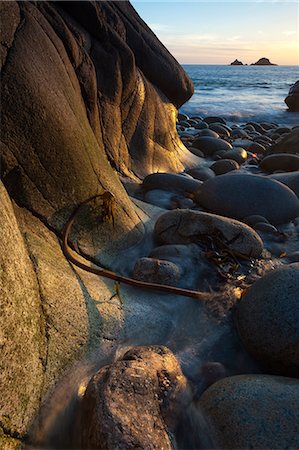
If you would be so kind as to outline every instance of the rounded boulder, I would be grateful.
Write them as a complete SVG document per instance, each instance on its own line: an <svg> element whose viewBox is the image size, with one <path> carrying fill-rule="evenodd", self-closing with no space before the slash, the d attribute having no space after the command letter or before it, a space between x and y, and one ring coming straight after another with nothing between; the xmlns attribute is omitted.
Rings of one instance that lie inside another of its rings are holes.
<svg viewBox="0 0 299 450"><path fill-rule="evenodd" d="M199 407L208 424L210 430L213 430L214 448L229 449L298 449L299 437L299 381L293 378L265 375L239 375L222 379L211 386L204 392L199 401Z"/></svg>
<svg viewBox="0 0 299 450"><path fill-rule="evenodd" d="M235 220L203 212L190 210L174 210L165 213L160 216L155 224L154 233L156 239L163 244L180 244L199 243L208 237L211 238L215 237L219 243L219 240L232 251L254 258L259 257L263 249L263 244L257 233L251 228L243 223L239 222Z"/></svg>
<svg viewBox="0 0 299 450"><path fill-rule="evenodd" d="M299 377L299 262L281 267L268 273L253 284L241 300L237 312L237 322L239 333L246 349L258 360L278 374L295 376Z"/></svg>
<svg viewBox="0 0 299 450"><path fill-rule="evenodd" d="M276 225L286 223L299 216L299 202L298 198L293 191L286 186L273 179L255 175L233 173L229 174L221 175L204 182L199 189L194 195L194 200L199 204L211 212L216 214L241 220L246 217L253 215L260 215L264 217L272 224Z"/></svg>
<svg viewBox="0 0 299 450"><path fill-rule="evenodd" d="M190 148L190 152L191 151L195 154L197 154L196 151L199 150L206 156L211 156L215 153L219 151L224 150L224 151L232 149L232 145L226 141L222 139L213 137L206 136L202 136L195 139L192 144L192 148Z"/></svg>
<svg viewBox="0 0 299 450"><path fill-rule="evenodd" d="M287 172L291 172L299 170L299 155L293 154L282 153L278 153L267 156L263 158L260 164L261 169L267 172L273 172L277 170L281 170Z"/></svg>

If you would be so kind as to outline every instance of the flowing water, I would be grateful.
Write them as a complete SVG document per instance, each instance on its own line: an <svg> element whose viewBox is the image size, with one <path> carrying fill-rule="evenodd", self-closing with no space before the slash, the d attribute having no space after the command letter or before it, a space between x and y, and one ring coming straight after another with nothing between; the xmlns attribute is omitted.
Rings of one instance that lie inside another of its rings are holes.
<svg viewBox="0 0 299 450"><path fill-rule="evenodd" d="M205 306L194 300L180 297L174 299L167 295L158 295L153 298L149 293L140 291L136 294L132 288L123 286L122 290L125 321L123 338L112 347L103 345L99 351L90 355L70 370L51 393L32 429L31 438L33 448L74 449L78 448L78 431L80 427L80 404L85 384L96 371L105 364L110 364L132 346L162 344L173 350L181 365L184 373L199 395L205 387L200 385L200 377L201 369L206 362L216 362L224 366L227 376L242 373L258 373L264 371L250 357L243 348L234 325L234 317L230 310L230 305L223 305L223 314L213 310L213 302ZM298 67L212 66L185 65L185 70L194 82L195 90L194 96L180 110L192 116L218 115L223 117L230 122L243 123L247 121L264 121L292 125L299 123L299 113L287 112L284 101L290 87L296 80ZM213 439L213 432L208 428L196 402L196 397L186 410L176 434L177 448L218 448ZM140 243L140 254L136 256L144 256L144 249ZM275 244L270 243L269 251ZM150 232L147 238L152 239ZM272 264L269 260L269 269ZM214 289L212 277L211 284Z"/></svg>
<svg viewBox="0 0 299 450"><path fill-rule="evenodd" d="M212 65L182 65L194 84L194 96L181 108L181 112L191 115L205 116L210 115L222 116L230 122L243 123L247 121L268 122L289 125L299 124L299 113L290 113L284 101L291 85L295 83L299 76L299 66L234 66Z"/></svg>

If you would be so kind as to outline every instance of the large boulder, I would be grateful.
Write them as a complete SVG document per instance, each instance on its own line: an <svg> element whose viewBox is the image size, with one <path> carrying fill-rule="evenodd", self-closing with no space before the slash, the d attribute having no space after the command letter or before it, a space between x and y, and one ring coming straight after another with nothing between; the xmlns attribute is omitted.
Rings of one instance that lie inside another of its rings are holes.
<svg viewBox="0 0 299 450"><path fill-rule="evenodd" d="M299 111L299 80L297 81L296 81L294 85L292 85L289 91L288 95L285 99L285 102L288 107L290 111Z"/></svg>
<svg viewBox="0 0 299 450"><path fill-rule="evenodd" d="M172 449L171 433L175 430L180 414L190 398L186 380L182 373L178 362L172 353L165 347L158 346L156 347L137 347L130 350L120 359L113 364L102 368L92 378L87 387L82 404L82 442L80 448L94 449L103 448L121 448L126 449L133 448Z"/></svg>
<svg viewBox="0 0 299 450"><path fill-rule="evenodd" d="M215 440L215 448L228 449L298 449L299 437L299 381L292 378L263 375L242 375L222 379L205 391L200 400L199 404L201 412L204 416Z"/></svg>
<svg viewBox="0 0 299 450"><path fill-rule="evenodd" d="M238 221L207 213L190 210L174 210L163 214L158 219L156 223L154 232L157 240L164 244L184 244L205 242L206 237L215 238L215 243L220 240L224 247L250 257L259 257L263 249L262 241L252 228Z"/></svg>
<svg viewBox="0 0 299 450"><path fill-rule="evenodd" d="M269 152L272 153L286 153L299 154L299 128L297 127L290 132L285 134L279 139L269 148Z"/></svg>
<svg viewBox="0 0 299 450"><path fill-rule="evenodd" d="M246 348L250 353L267 366L279 374L293 375L299 377L299 279L299 264L296 263L283 267L269 273L254 283L242 298L238 310L237 318L238 330Z"/></svg>
<svg viewBox="0 0 299 450"><path fill-rule="evenodd" d="M264 217L272 224L280 224L288 222L295 218L299 215L299 201L295 193L286 186L272 179L256 175L241 174L237 173L221 175L204 182L195 195L195 201L213 213L237 219L241 219L253 215L260 215Z"/></svg>

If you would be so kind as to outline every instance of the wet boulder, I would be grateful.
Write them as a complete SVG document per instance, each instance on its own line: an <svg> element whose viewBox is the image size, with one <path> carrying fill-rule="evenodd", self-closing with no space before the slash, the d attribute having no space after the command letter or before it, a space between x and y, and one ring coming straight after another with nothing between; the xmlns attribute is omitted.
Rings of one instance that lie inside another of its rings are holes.
<svg viewBox="0 0 299 450"><path fill-rule="evenodd" d="M277 373L283 375L299 376L299 278L299 264L295 263L277 269L267 274L254 283L242 298L238 308L237 321L239 333L246 349L258 360Z"/></svg>
<svg viewBox="0 0 299 450"><path fill-rule="evenodd" d="M230 159L235 161L239 164L241 165L242 164L246 161L247 157L247 151L244 149L240 147L241 148L234 148L224 153L223 158L226 159Z"/></svg>
<svg viewBox="0 0 299 450"><path fill-rule="evenodd" d="M193 193L202 184L198 181L180 174L164 173L155 173L147 176L143 181L142 186L146 191L149 190L159 189L169 191L173 191Z"/></svg>
<svg viewBox="0 0 299 450"><path fill-rule="evenodd" d="M299 155L294 154L280 153L269 155L262 159L260 163L261 169L267 172L273 172L279 170L286 172L299 171Z"/></svg>
<svg viewBox="0 0 299 450"><path fill-rule="evenodd" d="M200 168L196 168L190 169L186 172L194 178L200 181L205 181L211 178L215 177L215 175L214 171L207 167L198 167Z"/></svg>
<svg viewBox="0 0 299 450"><path fill-rule="evenodd" d="M195 194L195 200L197 203L213 213L242 220L244 218L253 215L260 215L264 217L271 223L275 225L289 222L299 215L299 200L293 191L286 186L272 179L256 175L234 173L228 174L218 176L203 183L200 188Z"/></svg>
<svg viewBox="0 0 299 450"><path fill-rule="evenodd" d="M216 175L221 175L229 172L234 170L238 170L240 167L239 165L235 160L231 159L223 159L215 162L210 166L210 169L214 171Z"/></svg>
<svg viewBox="0 0 299 450"><path fill-rule="evenodd" d="M225 150L229 150L232 148L231 144L226 141L222 139L213 137L206 136L202 136L195 139L192 144L192 148L190 148L190 152L191 150L196 156L197 154L196 150L200 150L205 156L211 156L215 153L222 150L227 151Z"/></svg>
<svg viewBox="0 0 299 450"><path fill-rule="evenodd" d="M235 220L203 212L190 210L175 210L164 213L160 216L156 222L154 231L155 237L158 241L164 244L180 244L199 243L203 241L208 237L222 240L221 243L232 251L251 257L259 257L263 249L263 245L261 239L253 229L246 225Z"/></svg>
<svg viewBox="0 0 299 450"><path fill-rule="evenodd" d="M169 449L173 448L171 434L176 426L182 409L190 399L186 380L182 373L179 363L174 356L166 347L157 346L149 347L136 347L126 352L124 356L109 366L103 367L93 376L88 385L82 403L82 448L94 449L103 448L142 449L146 448Z"/></svg>
<svg viewBox="0 0 299 450"><path fill-rule="evenodd" d="M213 432L215 448L230 449L294 449L298 448L299 436L299 381L295 379L286 377L263 375L240 375L222 379L208 388L203 394L200 399L199 405L208 425Z"/></svg>
<svg viewBox="0 0 299 450"><path fill-rule="evenodd" d="M296 81L294 85L292 85L290 89L287 98L286 96L285 102L288 107L290 111L299 111L299 80L297 81Z"/></svg>

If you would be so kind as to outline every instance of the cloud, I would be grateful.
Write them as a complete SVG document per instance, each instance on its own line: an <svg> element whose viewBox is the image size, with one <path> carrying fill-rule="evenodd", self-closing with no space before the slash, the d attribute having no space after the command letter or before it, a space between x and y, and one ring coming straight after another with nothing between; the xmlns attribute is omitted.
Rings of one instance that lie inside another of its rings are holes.
<svg viewBox="0 0 299 450"><path fill-rule="evenodd" d="M291 36L296 34L297 32L294 30L284 30L286 31L282 31L282 34L285 36Z"/></svg>

